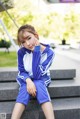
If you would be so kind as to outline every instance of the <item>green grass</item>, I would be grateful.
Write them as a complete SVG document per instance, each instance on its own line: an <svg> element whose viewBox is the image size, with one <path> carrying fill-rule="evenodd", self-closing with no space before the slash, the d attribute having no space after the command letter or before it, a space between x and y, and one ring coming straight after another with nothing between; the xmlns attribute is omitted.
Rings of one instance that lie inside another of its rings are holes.
<svg viewBox="0 0 80 119"><path fill-rule="evenodd" d="M15 52L8 52L10 53L4 52L0 52L0 67L16 67L17 65L17 53Z"/></svg>

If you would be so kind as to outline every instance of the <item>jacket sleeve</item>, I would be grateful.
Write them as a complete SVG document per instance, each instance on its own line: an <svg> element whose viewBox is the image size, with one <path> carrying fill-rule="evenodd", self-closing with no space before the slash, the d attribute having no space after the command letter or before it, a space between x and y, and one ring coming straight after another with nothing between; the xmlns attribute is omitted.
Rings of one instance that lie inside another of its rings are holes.
<svg viewBox="0 0 80 119"><path fill-rule="evenodd" d="M24 68L23 59L24 53L22 53L19 49L18 54L18 71L19 69L18 77L16 78L20 78L24 81L26 81L27 78L29 78L29 74L28 73Z"/></svg>
<svg viewBox="0 0 80 119"><path fill-rule="evenodd" d="M33 67L32 65L33 71L33 77L36 79L40 79L41 77L47 73L47 71L50 67L52 63L54 55L54 53L49 47L49 50L47 51L45 60L41 63L41 55L42 55L40 50L40 46L36 46L33 53L33 64L32 62Z"/></svg>

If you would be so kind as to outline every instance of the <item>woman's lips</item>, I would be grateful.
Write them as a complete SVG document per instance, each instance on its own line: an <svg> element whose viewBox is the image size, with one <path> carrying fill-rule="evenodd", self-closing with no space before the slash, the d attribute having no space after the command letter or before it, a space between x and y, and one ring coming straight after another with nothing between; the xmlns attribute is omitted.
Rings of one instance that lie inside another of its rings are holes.
<svg viewBox="0 0 80 119"><path fill-rule="evenodd" d="M29 49L33 49L34 47L35 46L30 46Z"/></svg>

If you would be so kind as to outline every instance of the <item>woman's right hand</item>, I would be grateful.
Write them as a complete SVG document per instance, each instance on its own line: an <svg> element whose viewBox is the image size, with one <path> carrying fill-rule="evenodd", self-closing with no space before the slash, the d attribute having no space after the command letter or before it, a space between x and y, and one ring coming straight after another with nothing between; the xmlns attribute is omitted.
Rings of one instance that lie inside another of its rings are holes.
<svg viewBox="0 0 80 119"><path fill-rule="evenodd" d="M36 88L34 82L29 78L27 78L26 81L27 85L27 89L28 93L34 97L36 96Z"/></svg>

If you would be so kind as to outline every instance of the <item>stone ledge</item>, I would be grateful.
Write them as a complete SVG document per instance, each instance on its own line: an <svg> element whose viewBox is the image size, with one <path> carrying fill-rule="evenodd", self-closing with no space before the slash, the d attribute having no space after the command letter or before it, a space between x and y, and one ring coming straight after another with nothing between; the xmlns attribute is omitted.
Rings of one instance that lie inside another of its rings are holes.
<svg viewBox="0 0 80 119"><path fill-rule="evenodd" d="M70 97L68 98L78 96L79 98L80 94L80 82L76 82L73 80L69 81L71 80L63 81L64 80L60 81L52 81L52 82L49 87L48 89L50 94L50 97L53 98ZM19 89L19 84L18 86L17 82L13 82L9 83L10 82L6 83L0 83L0 101L10 100L8 101L15 100L16 99Z"/></svg>
<svg viewBox="0 0 80 119"><path fill-rule="evenodd" d="M57 69L59 70L55 69L57 70L50 70L51 79L53 80L57 79L55 80L60 79L60 80L63 79L74 79L72 78L76 77L76 70L74 69L63 69L65 70L61 69L63 70L59 69L61 70ZM0 71L0 81L16 81L16 79L18 71L15 71L11 69L11 71ZM4 76L4 74L5 74L5 75Z"/></svg>
<svg viewBox="0 0 80 119"><path fill-rule="evenodd" d="M56 119L80 119L80 97L75 97L77 98L71 98L67 99L69 98L61 99L53 99L52 102L53 106ZM38 101L33 101L29 103L27 109L23 114L21 119L26 119L27 116L27 119L34 119L32 118L37 119L44 119L44 115L40 107L37 102ZM5 112L6 114L6 119L10 119L11 115L15 102L11 101L13 102L0 102L0 113L1 113Z"/></svg>

